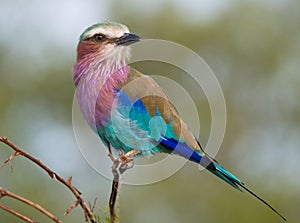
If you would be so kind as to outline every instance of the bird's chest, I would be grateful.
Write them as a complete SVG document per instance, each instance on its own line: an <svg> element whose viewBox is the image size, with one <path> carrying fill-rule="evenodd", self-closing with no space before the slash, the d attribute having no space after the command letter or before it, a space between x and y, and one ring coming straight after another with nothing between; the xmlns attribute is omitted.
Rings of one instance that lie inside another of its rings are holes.
<svg viewBox="0 0 300 223"><path fill-rule="evenodd" d="M94 78L96 77L87 78L77 87L76 94L78 101L80 105L81 112L82 112L89 125L96 131L99 127L103 127L106 123L110 121L114 110L118 104L118 91L119 87L118 86L123 80L117 79L113 76L106 78L100 77Z"/></svg>
<svg viewBox="0 0 300 223"><path fill-rule="evenodd" d="M102 125L107 122L110 121L114 110L118 104L118 89L116 85L114 84L107 83L107 86L103 86L100 90L97 96L97 98L94 105L90 105L95 107L95 119L97 123L97 124Z"/></svg>

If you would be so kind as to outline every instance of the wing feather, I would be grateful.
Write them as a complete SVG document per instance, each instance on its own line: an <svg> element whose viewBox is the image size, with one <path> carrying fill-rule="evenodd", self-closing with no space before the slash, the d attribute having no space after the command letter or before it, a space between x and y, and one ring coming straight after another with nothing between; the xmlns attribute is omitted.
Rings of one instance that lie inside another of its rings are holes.
<svg viewBox="0 0 300 223"><path fill-rule="evenodd" d="M162 117L163 121L167 124L171 126L172 130L177 141L186 143L189 147L200 152L201 155L205 154L199 143L196 139L193 134L190 130L187 125L180 117L178 112L170 100L167 95L154 79L149 76L144 75L136 70L131 68L129 72L128 78L118 86L121 91L126 94L128 98L132 101L140 100L150 116L154 117L158 115Z"/></svg>

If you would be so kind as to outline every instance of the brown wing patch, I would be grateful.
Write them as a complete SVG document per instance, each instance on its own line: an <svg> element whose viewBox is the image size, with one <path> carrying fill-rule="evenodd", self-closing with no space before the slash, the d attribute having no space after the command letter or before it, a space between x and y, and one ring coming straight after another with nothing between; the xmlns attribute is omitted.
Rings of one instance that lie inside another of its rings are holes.
<svg viewBox="0 0 300 223"><path fill-rule="evenodd" d="M171 123L174 133L180 140L184 140L190 147L203 153L203 152L193 134L189 129L185 122L181 119L176 109L166 94L163 90L151 77L144 75L132 68L131 67L128 77L125 82L119 84L120 89L132 100L140 99L143 103L147 110L150 115L154 117L158 111L166 123Z"/></svg>

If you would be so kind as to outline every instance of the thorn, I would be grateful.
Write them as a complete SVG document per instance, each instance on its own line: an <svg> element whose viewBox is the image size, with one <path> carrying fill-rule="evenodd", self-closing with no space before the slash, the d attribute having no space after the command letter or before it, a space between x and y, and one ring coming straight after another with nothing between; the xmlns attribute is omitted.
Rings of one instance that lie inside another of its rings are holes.
<svg viewBox="0 0 300 223"><path fill-rule="evenodd" d="M57 181L58 181L55 173L54 172L50 174L50 177Z"/></svg>
<svg viewBox="0 0 300 223"><path fill-rule="evenodd" d="M72 181L72 176L70 176L67 180L67 181L70 185Z"/></svg>
<svg viewBox="0 0 300 223"><path fill-rule="evenodd" d="M4 142L7 142L8 140L8 138L6 137L0 137L0 140Z"/></svg>

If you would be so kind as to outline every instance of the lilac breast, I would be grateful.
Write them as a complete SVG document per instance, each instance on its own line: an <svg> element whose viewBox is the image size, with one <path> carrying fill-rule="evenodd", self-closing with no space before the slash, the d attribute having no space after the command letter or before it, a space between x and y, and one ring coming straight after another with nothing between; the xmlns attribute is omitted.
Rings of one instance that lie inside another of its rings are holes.
<svg viewBox="0 0 300 223"><path fill-rule="evenodd" d="M77 99L80 105L81 112L88 123L95 131L99 128L105 126L106 122L110 121L112 105L116 102L117 98L116 96L117 92L117 88L126 80L129 69L130 68L126 65L114 71L104 71L98 68L93 70L95 72L89 72L83 75L77 85L76 93Z"/></svg>

